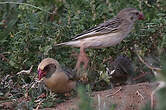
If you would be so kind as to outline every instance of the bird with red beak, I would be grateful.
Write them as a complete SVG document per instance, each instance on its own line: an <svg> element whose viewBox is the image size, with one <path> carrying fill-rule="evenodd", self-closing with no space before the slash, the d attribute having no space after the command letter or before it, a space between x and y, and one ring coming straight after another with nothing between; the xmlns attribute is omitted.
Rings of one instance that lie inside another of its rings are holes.
<svg viewBox="0 0 166 110"><path fill-rule="evenodd" d="M75 68L76 70L80 70L80 66L82 62L84 65L84 69L86 69L88 65L89 59L86 54L85 51L86 48L103 48L117 45L118 44L126 37L127 37L133 28L134 24L137 20L143 20L144 18L143 13L138 10L134 8L127 8L123 9L114 17L113 18L87 30L76 36L70 41L58 44L56 44L56 46L63 45L75 47L79 47L80 49L80 53L79 53L77 62Z"/></svg>
<svg viewBox="0 0 166 110"><path fill-rule="evenodd" d="M38 77L40 81L42 78L45 84L50 90L55 92L58 93L64 93L69 92L73 89L75 88L76 84L76 82L73 77L74 77L73 72L74 71L69 71L69 69L67 70L62 69L61 66L57 60L50 58L46 58L41 61L41 62L38 66Z"/></svg>

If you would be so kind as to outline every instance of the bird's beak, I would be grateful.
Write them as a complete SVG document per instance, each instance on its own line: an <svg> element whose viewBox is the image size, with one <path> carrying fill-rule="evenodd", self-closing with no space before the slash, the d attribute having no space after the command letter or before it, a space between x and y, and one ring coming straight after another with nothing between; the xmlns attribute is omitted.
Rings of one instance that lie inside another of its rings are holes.
<svg viewBox="0 0 166 110"><path fill-rule="evenodd" d="M145 18L142 12L141 14L140 12L138 20L139 19L140 20L144 20Z"/></svg>
<svg viewBox="0 0 166 110"><path fill-rule="evenodd" d="M38 71L38 76L39 80L43 77L44 71L43 72L40 68Z"/></svg>

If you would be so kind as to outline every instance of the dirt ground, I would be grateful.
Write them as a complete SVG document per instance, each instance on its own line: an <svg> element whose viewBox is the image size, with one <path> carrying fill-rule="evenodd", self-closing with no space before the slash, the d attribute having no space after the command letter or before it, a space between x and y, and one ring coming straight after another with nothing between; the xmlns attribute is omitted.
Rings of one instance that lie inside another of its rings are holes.
<svg viewBox="0 0 166 110"><path fill-rule="evenodd" d="M98 108L97 110L105 110L109 109L110 110L112 104L115 104L115 110L140 110L149 100L150 102L150 96L152 92L152 91L156 86L157 88L157 83L138 83L140 84L132 85L128 85L114 88L114 89L107 90L103 91L93 92L92 95L94 108ZM62 103L61 103L54 108L47 108L41 110L77 110L78 110L79 97L77 97Z"/></svg>

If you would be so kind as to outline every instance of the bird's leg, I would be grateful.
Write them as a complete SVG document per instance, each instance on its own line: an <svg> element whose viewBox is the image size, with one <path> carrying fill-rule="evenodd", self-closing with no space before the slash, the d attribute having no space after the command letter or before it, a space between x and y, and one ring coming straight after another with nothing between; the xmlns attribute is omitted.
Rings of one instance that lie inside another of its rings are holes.
<svg viewBox="0 0 166 110"><path fill-rule="evenodd" d="M77 63L75 68L76 70L80 70L80 66L82 62L84 65L84 67L83 65L84 69L86 69L88 65L89 59L86 54L84 48L85 47L80 47L80 53L78 57Z"/></svg>

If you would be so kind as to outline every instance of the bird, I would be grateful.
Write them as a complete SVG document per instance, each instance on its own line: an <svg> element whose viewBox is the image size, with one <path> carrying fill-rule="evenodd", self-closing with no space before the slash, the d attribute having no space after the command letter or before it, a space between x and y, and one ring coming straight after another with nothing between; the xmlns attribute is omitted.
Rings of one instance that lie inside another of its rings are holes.
<svg viewBox="0 0 166 110"><path fill-rule="evenodd" d="M132 74L134 70L134 68L131 61L128 57L123 55L119 55L113 62L109 63L106 69L107 69L109 77L110 77L110 81L112 85L112 87L120 85L123 85L127 83L128 85L128 83L132 83Z"/></svg>
<svg viewBox="0 0 166 110"><path fill-rule="evenodd" d="M70 41L57 44L54 45L57 46L63 45L67 46L78 47L80 48L80 52L78 56L77 62L75 68L76 70L80 70L80 66L82 62L84 65L83 64L84 69L86 69L88 65L89 59L85 52L85 49L88 48L103 48L107 47L114 46L122 41L131 31L135 22L138 20L143 20L144 18L144 17L143 13L138 10L134 8L124 8L116 16L109 20L96 26L84 31L80 34L77 35Z"/></svg>
<svg viewBox="0 0 166 110"><path fill-rule="evenodd" d="M57 93L61 94L70 92L70 91L76 87L76 80L74 80L74 71L70 70L71 69L62 68L58 61L52 58L46 58L42 60L38 66L38 76L39 80L43 79L44 82L47 87L52 91L56 93Z"/></svg>

